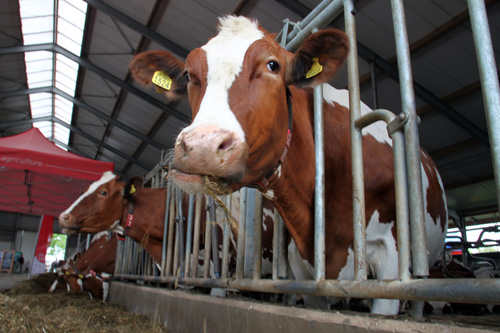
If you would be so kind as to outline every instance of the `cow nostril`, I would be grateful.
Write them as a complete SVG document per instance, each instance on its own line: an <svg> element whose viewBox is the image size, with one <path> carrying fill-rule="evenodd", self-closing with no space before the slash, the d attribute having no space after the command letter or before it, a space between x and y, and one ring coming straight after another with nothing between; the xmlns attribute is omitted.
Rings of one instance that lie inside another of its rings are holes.
<svg viewBox="0 0 500 333"><path fill-rule="evenodd" d="M234 140L233 135L229 135L231 136L226 137L220 144L217 151L220 152L222 152L228 150L233 144Z"/></svg>
<svg viewBox="0 0 500 333"><path fill-rule="evenodd" d="M177 146L185 153L187 153L188 149L188 148L185 142L184 138L178 138L177 142L176 143Z"/></svg>

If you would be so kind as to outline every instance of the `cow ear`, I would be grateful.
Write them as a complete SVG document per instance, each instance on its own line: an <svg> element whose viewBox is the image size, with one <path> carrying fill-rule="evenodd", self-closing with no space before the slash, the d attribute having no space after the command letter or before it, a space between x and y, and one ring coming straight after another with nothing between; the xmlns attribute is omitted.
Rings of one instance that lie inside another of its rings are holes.
<svg viewBox="0 0 500 333"><path fill-rule="evenodd" d="M134 177L129 178L125 185L124 189L124 193L123 196L126 197L130 197L132 196L142 188L143 184L143 178L138 176L134 176Z"/></svg>
<svg viewBox="0 0 500 333"><path fill-rule="evenodd" d="M332 79L345 62L349 49L349 42L346 34L340 30L334 29L324 29L313 34L308 37L293 57L290 57L287 68L287 84L312 85L327 82Z"/></svg>
<svg viewBox="0 0 500 333"><path fill-rule="evenodd" d="M184 73L185 67L184 63L176 58L171 53L164 51L147 51L134 56L129 66L130 71L135 80L145 85L155 85L157 92L163 93L170 100L175 101L186 95L187 89L186 90L187 82Z"/></svg>

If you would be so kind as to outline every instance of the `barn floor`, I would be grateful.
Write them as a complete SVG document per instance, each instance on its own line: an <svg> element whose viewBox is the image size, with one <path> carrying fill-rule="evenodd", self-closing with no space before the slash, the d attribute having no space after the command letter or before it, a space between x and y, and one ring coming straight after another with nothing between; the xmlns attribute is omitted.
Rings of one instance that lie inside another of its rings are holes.
<svg viewBox="0 0 500 333"><path fill-rule="evenodd" d="M421 321L417 321L401 316L390 318L359 313L331 311L329 312L277 305L248 300L229 298L217 298L190 292L140 286L130 283L112 282L110 293L110 302L121 304L131 312L146 315L150 318L163 324L172 332L327 332L424 332L428 333L437 332L483 332L500 331L500 314L490 314L478 316L438 315L427 316Z"/></svg>

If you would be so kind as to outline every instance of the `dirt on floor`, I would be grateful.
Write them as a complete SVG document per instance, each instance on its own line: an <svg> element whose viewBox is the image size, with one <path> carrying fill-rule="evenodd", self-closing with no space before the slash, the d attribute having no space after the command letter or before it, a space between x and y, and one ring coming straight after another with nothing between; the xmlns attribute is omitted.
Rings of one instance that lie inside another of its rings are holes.
<svg viewBox="0 0 500 333"><path fill-rule="evenodd" d="M25 281L0 294L0 331L5 332L131 332L167 332L166 327L151 321L146 317L128 312L123 307L112 304L105 304L98 300L90 299L87 293L81 292L72 292L60 291L50 295L48 291L55 278L55 274L42 274Z"/></svg>

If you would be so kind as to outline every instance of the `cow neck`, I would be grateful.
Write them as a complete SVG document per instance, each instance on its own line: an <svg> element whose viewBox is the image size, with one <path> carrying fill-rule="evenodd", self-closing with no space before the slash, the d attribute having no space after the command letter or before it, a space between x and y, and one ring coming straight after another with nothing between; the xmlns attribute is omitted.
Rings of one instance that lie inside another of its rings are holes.
<svg viewBox="0 0 500 333"><path fill-rule="evenodd" d="M275 166L263 177L260 180L253 184L248 185L248 187L255 188L261 190L265 190L270 184L270 180L276 173L279 169L283 163L290 147L291 140L292 136L293 114L293 109L291 97L292 97L289 87L287 85L286 89L286 93L288 113L288 124L287 137L284 149L279 160Z"/></svg>

